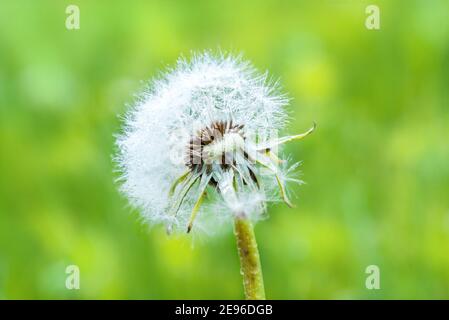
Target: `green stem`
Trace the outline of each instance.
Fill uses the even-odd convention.
[[[241,266],[241,271],[243,278],[245,296],[247,300],[265,300],[265,293],[260,259],[252,223],[246,218],[242,218],[237,215],[234,225],[234,232],[236,237]]]

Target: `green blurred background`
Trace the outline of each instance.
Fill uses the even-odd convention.
[[[287,131],[302,132],[316,120],[318,131],[302,142],[287,146],[294,159],[303,159],[302,178],[308,183],[298,189],[295,210],[281,204],[270,207],[270,219],[256,225],[268,299],[356,299],[449,298],[449,1],[250,1],[228,0],[200,1],[0,1],[0,299],[32,298],[73,298],[194,299],[243,298],[238,258],[231,228],[216,237],[167,236],[162,228],[150,228],[139,223],[137,215],[118,192],[111,156],[114,152],[114,135],[120,128],[119,116],[145,81],[189,51],[216,48],[244,53],[261,70],[269,69],[273,76],[280,77],[286,91],[294,98],[290,109],[294,119]],[[365,28],[365,7],[373,2],[380,6],[381,30],[371,32]],[[81,29],[72,31],[65,29],[66,5],[77,4],[81,12]],[[65,268],[74,263],[81,269],[81,290],[65,289]],[[381,290],[365,289],[365,267],[378,264],[381,275]]]

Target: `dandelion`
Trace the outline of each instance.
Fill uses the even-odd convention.
[[[287,161],[278,158],[278,148],[285,143],[304,138],[314,130],[315,125],[305,133],[278,138],[277,133],[286,125],[287,117],[284,107],[289,103],[287,97],[280,93],[277,82],[270,82],[267,74],[259,74],[250,63],[232,55],[205,53],[193,54],[191,59],[180,58],[175,66],[150,83],[126,116],[123,133],[116,139],[119,151],[117,159],[121,171],[122,189],[134,206],[140,209],[143,219],[151,224],[164,224],[169,232],[190,232],[194,230],[208,230],[223,223],[233,223],[241,264],[246,299],[264,299],[265,295],[259,255],[252,225],[265,216],[267,202],[281,200],[292,207],[288,194],[287,182],[294,179],[289,175],[298,164],[288,165]]]

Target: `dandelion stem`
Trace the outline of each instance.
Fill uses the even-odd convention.
[[[261,266],[258,248],[252,224],[248,219],[237,214],[235,219],[234,228],[234,232],[236,237],[238,250],[239,254],[245,294],[247,300],[265,300],[265,294],[262,271]]]

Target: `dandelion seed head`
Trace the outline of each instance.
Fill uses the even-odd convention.
[[[272,149],[257,150],[257,144],[269,142],[284,126],[287,118],[284,107],[288,104],[287,96],[281,93],[277,82],[269,82],[267,73],[258,73],[252,65],[238,56],[204,52],[193,54],[192,59],[180,58],[175,66],[151,81],[125,116],[123,132],[117,137],[118,154],[116,158],[121,174],[121,190],[130,200],[131,204],[139,209],[144,219],[152,224],[162,223],[174,230],[184,230],[199,199],[203,195],[209,203],[198,208],[197,216],[198,229],[208,228],[227,217],[232,218],[234,212],[241,212],[256,220],[264,215],[265,202],[273,200],[269,192],[277,182],[271,173],[271,179],[263,178],[254,159],[254,155],[262,154]],[[283,170],[281,166],[264,158],[265,164],[273,170]],[[243,151],[243,145],[249,144],[251,150]],[[282,176],[284,181],[288,170],[284,170]],[[227,158],[228,162],[218,162]],[[219,196],[211,195],[218,192]],[[195,163],[195,157],[200,159]]]

